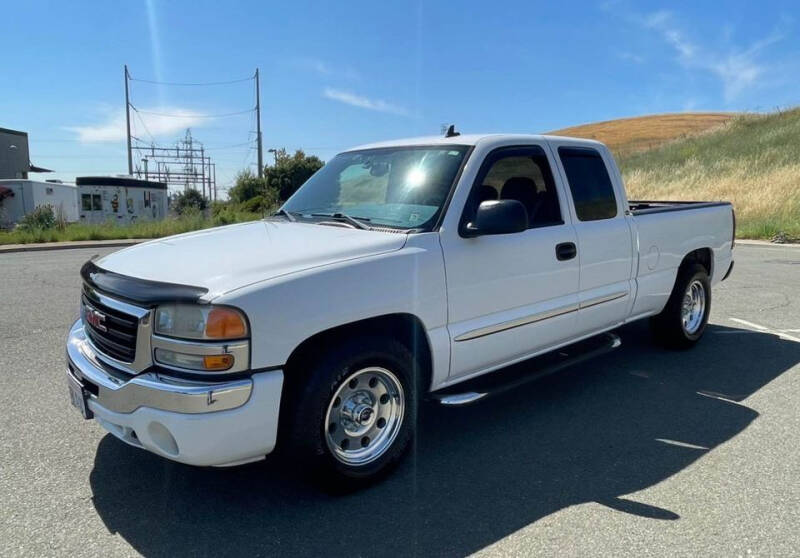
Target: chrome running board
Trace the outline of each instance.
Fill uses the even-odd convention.
[[[609,352],[621,346],[621,339],[614,333],[605,333],[530,359],[508,367],[430,394],[429,398],[445,406],[460,406],[467,405],[510,390]]]

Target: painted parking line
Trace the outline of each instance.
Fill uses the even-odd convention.
[[[656,438],[656,442],[657,441],[667,444],[676,446],[690,449],[703,450],[708,451],[710,448],[703,446],[689,443],[670,439],[662,438]]]
[[[790,335],[786,332],[795,330],[782,330],[774,329],[742,319],[736,318],[728,318],[732,321],[753,329],[757,330],[760,332],[769,333],[777,336],[782,339],[800,343],[800,338]]]
[[[730,318],[730,320],[760,331],[771,331],[768,327],[753,323],[742,319],[734,318]]]

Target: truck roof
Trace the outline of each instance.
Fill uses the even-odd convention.
[[[451,137],[437,136],[429,136],[391,140],[360,145],[346,150],[351,151],[391,147],[400,147],[420,145],[465,145],[474,146],[485,143],[505,143],[510,141],[523,142],[539,142],[551,140],[570,140],[582,144],[597,146],[604,144],[595,140],[562,136],[556,136],[529,134],[466,134]]]

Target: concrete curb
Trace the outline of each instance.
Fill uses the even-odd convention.
[[[152,239],[120,239],[116,240],[98,240],[43,243],[20,244],[0,245],[0,254],[50,250],[59,250],[89,248],[124,247],[131,246]]]
[[[758,246],[781,247],[796,248],[800,247],[800,244],[796,243],[774,243],[769,241],[759,240],[736,239],[736,245],[749,245]]]

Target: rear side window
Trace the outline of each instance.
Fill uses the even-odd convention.
[[[617,213],[617,205],[611,181],[605,164],[599,153],[593,149],[585,148],[560,147],[558,151],[568,180],[578,219],[585,221],[601,220],[615,217]]]

